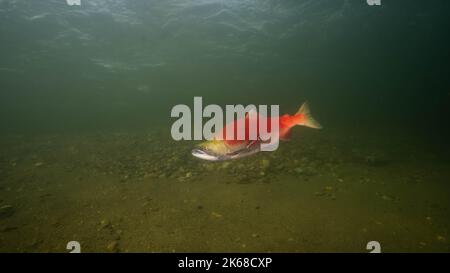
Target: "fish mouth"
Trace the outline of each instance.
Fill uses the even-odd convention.
[[[221,160],[221,157],[217,155],[212,153],[209,151],[197,148],[196,148],[191,152],[193,156],[204,160],[213,161],[217,161]]]

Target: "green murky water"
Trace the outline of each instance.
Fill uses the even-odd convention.
[[[0,252],[65,252],[68,241],[79,241],[83,252],[366,252],[367,241],[379,241],[384,252],[450,252],[450,205],[449,114],[450,104],[448,14],[450,7],[447,1],[381,1],[381,6],[368,6],[366,1],[172,0],[165,1],[81,0],[81,6],[70,6],[63,0],[42,1],[0,0]],[[196,142],[172,140],[170,110],[176,104],[193,105],[193,96],[202,96],[204,104],[279,104],[281,114],[295,113],[301,103],[308,100],[315,116],[324,126],[323,130],[295,127],[290,141],[282,142],[278,150],[233,161],[214,163],[195,159],[190,153]]]

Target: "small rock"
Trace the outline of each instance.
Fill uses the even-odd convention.
[[[302,168],[298,167],[299,168],[295,168],[294,171],[298,174],[303,174],[304,172],[304,170]]]
[[[109,243],[106,248],[107,248],[108,251],[112,252],[116,252],[118,251],[118,247],[119,245],[118,241],[113,241]]]
[[[258,234],[254,233],[251,235],[253,238],[257,238],[260,236]]]
[[[392,197],[385,194],[384,193],[381,197],[383,200],[387,201],[391,201],[394,199]]]
[[[100,228],[102,229],[106,229],[111,227],[111,222],[109,220],[103,219],[105,220],[101,220],[100,224]]]
[[[9,217],[13,215],[15,211],[14,207],[11,205],[5,205],[0,207],[0,219],[4,219]]]
[[[39,167],[45,164],[42,162],[38,162],[34,164],[35,167]]]
[[[212,213],[211,211],[211,215],[217,218],[222,218],[223,216],[222,215],[218,213],[213,211]]]

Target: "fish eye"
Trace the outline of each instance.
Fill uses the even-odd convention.
[[[199,148],[193,149],[196,150],[204,152],[210,151],[211,150],[207,147],[202,145],[202,146],[197,147]]]

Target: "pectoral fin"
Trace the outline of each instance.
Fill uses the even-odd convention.
[[[288,131],[282,134],[280,134],[280,139],[284,141],[289,141],[291,140],[292,132],[293,131],[289,130]]]

